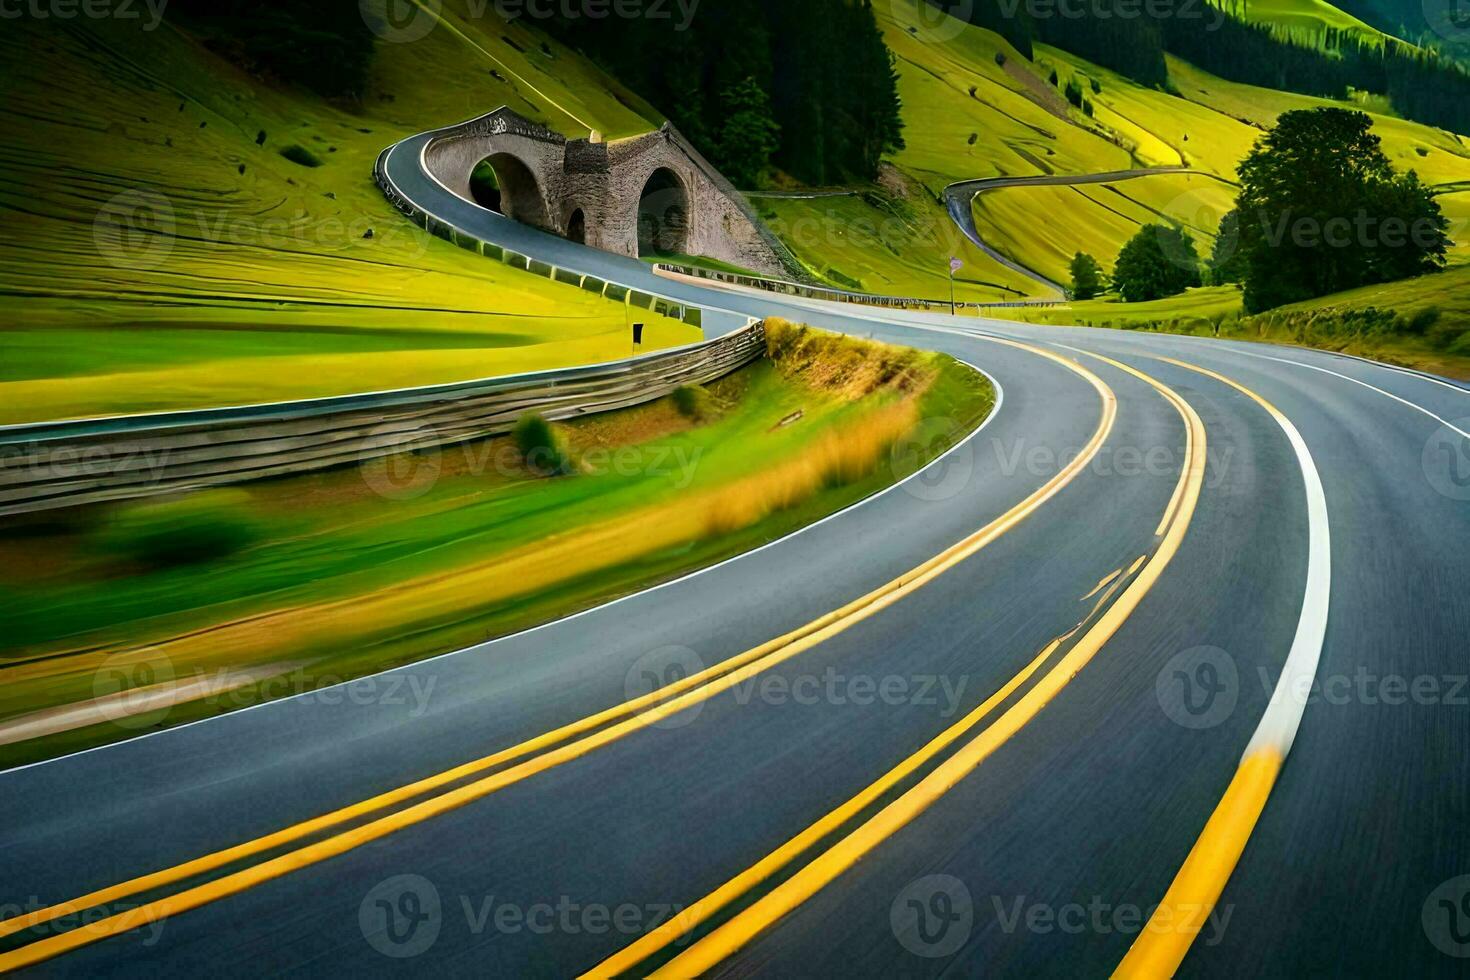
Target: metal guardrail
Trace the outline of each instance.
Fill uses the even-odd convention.
[[[526,412],[534,411],[553,421],[627,407],[656,399],[683,385],[715,380],[765,355],[764,327],[753,319],[744,328],[702,343],[610,363],[421,388],[266,405],[0,427],[0,516],[314,471],[506,433]]]
[[[816,286],[788,281],[666,263],[654,264],[655,271],[721,282],[786,295],[894,309],[976,310],[1028,306],[1059,306],[1062,301],[1036,301],[962,302],[952,303],[948,300],[883,295]]]

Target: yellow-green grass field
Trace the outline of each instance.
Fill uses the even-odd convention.
[[[773,355],[701,391],[557,426],[572,475],[548,477],[530,470],[513,438],[495,439],[407,459],[160,499],[91,506],[7,521],[0,531],[0,629],[8,639],[0,665],[0,765],[9,765],[134,734],[144,725],[174,724],[472,644],[614,598],[773,539],[903,478],[946,447],[926,444],[920,454],[891,446],[923,418],[955,419],[952,439],[961,438],[990,411],[994,394],[982,376],[946,357],[822,334],[773,322],[768,336]],[[157,718],[97,718],[120,673],[128,687],[148,681],[180,686],[183,701]]]
[[[1027,267],[1062,283],[1070,281],[1069,264],[1077,250],[1093,255],[1108,273],[1122,245],[1144,225],[1167,223],[1180,227],[1194,240],[1201,257],[1208,257],[1221,217],[1234,206],[1235,188],[1219,179],[1202,175],[1171,174],[1141,177],[1112,184],[1010,187],[978,194],[972,207],[982,236],[989,244]],[[1036,214],[1066,215],[1065,220],[1038,223]]]
[[[396,139],[508,104],[565,132],[584,133],[580,119],[614,136],[653,128],[659,119],[582,58],[496,16],[460,18],[454,1],[445,6],[448,22],[415,43],[379,43],[369,92],[359,105],[333,104],[242,72],[167,19],[154,33],[117,19],[10,23],[0,36],[5,98],[0,110],[0,423],[264,401],[466,379],[627,356],[625,317],[621,304],[502,265],[420,232],[386,203],[370,176],[375,155]],[[698,329],[642,313],[647,349],[697,341]]]
[[[1020,291],[1035,296],[1045,291],[978,250],[958,233],[939,202],[948,184],[972,178],[1056,172],[1083,173],[1129,167],[1129,153],[1068,116],[1064,102],[1011,46],[994,34],[948,19],[935,32],[932,17],[908,3],[883,3],[873,8],[886,42],[895,54],[904,115],[906,147],[891,158],[893,173],[851,198],[763,199],[754,202],[767,221],[816,276],[837,285],[863,284],[859,288],[929,298],[948,296],[947,260],[953,255],[966,262],[956,286],[960,298],[975,301],[1010,300]],[[1005,55],[1006,67],[996,64],[996,53]]]
[[[925,299],[949,299],[949,261],[957,256],[965,265],[955,276],[955,297],[962,302],[993,302],[1020,299],[1035,291],[1035,282],[994,261],[970,242],[926,189],[908,180],[899,194],[881,187],[848,197],[762,199],[756,202],[761,217],[816,277],[841,288]]]
[[[1142,221],[1173,220],[1189,231],[1202,255],[1208,254],[1219,219],[1232,205],[1236,165],[1281,112],[1334,102],[1225,82],[1171,57],[1169,68],[1179,95],[1148,88],[1057,49],[1038,44],[1032,64],[997,35],[902,3],[874,5],[875,16],[896,59],[907,145],[890,160],[897,175],[856,197],[758,201],[760,211],[814,274],[833,283],[858,282],[863,289],[906,294],[947,294],[945,263],[950,252],[966,261],[959,292],[964,299],[991,301],[1044,291],[964,242],[936,202],[948,184],[964,179],[1029,174],[1083,174],[1143,167],[1189,167],[1220,177],[1172,175],[1080,188],[1007,188],[982,195],[974,209],[982,237],[1009,257],[1062,282],[1073,253],[1088,250],[1107,268]],[[1352,103],[1372,112],[1386,151],[1398,169],[1414,168],[1430,184],[1453,188],[1470,178],[1470,150],[1450,133],[1395,118],[1381,99],[1358,98]],[[1095,110],[1092,119],[1068,105],[1047,77],[1056,69],[1061,86],[1076,76]],[[1440,202],[1460,230],[1470,217],[1470,193],[1444,195]],[[903,224],[892,220],[894,185],[923,187],[902,202],[914,217]],[[1470,234],[1460,233],[1452,262],[1470,256]]]
[[[1115,74],[1052,48],[1038,45],[1037,62],[1045,73],[1056,68],[1062,81],[1077,76],[1097,108],[1097,118],[1135,146],[1135,155],[1148,166],[1189,166],[1218,176],[1220,180],[1182,175],[1149,176],[1113,185],[1003,188],[978,196],[973,209],[982,237],[1006,255],[1051,278],[1066,281],[1069,258],[1078,250],[1094,255],[1106,269],[1142,223],[1167,220],[1189,232],[1202,256],[1208,255],[1219,220],[1234,204],[1234,166],[1281,112],[1337,103],[1226,82],[1170,57],[1170,73],[1181,95],[1142,88]],[[1364,105],[1373,114],[1375,130],[1396,170],[1415,170],[1426,183],[1445,189],[1461,187],[1470,176],[1470,148],[1452,134],[1384,114]],[[1442,208],[1451,221],[1452,264],[1470,260],[1470,193],[1455,191],[1438,196]],[[1090,81],[1098,80],[1102,91],[1091,94]]]
[[[1385,36],[1382,32],[1339,8],[1322,0],[1216,0],[1215,5],[1241,20],[1270,26],[1303,43],[1317,43],[1328,29],[1354,34],[1370,42],[1379,43]]]

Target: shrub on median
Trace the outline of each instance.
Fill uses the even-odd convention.
[[[245,491],[217,489],[125,504],[118,508],[100,530],[99,549],[125,560],[157,568],[198,564],[229,556],[246,548],[260,537],[260,527],[247,511],[249,496]]]
[[[548,476],[568,475],[575,472],[575,466],[567,450],[565,441],[551,423],[537,413],[528,413],[520,418],[513,430],[513,437],[527,468],[538,474]]]
[[[681,415],[695,422],[705,421],[715,414],[714,399],[706,389],[698,385],[681,385],[672,392],[673,403]]]

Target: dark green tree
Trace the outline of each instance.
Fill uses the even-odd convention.
[[[1209,280],[1212,285],[1241,282],[1245,279],[1246,269],[1244,258],[1239,249],[1239,212],[1233,209],[1222,217],[1212,249],[1209,265]]]
[[[661,111],[715,164],[745,184],[737,171],[752,172],[755,153],[734,136],[739,132],[769,135],[761,116],[776,125],[777,146],[767,155],[771,164],[810,185],[874,179],[883,155],[903,147],[897,75],[869,0],[727,0],[697,6],[688,17],[592,18],[558,14],[537,24],[593,58],[621,83]],[[753,109],[744,83],[750,79],[768,98],[768,109]]]
[[[721,97],[724,120],[716,146],[727,176],[739,187],[755,187],[761,182],[769,166],[772,154],[780,147],[780,127],[772,118],[769,98],[754,78],[748,77],[725,90]]]
[[[1244,265],[1244,306],[1249,313],[1358,286],[1438,270],[1445,262],[1447,224],[1438,206],[1415,173],[1395,174],[1366,113],[1332,107],[1284,113],[1238,167],[1241,185],[1238,253]]]
[[[322,0],[318,3],[300,3],[293,0],[178,0],[169,4],[168,16],[201,36],[209,47],[246,69],[289,84],[302,86],[328,98],[358,99],[364,93],[375,50],[375,35],[369,23],[370,17],[356,0]]]
[[[1142,227],[1120,252],[1114,266],[1113,285],[1126,302],[1148,301],[1172,295],[1201,284],[1197,254],[1192,240],[1177,228],[1167,225],[1150,224]]]
[[[1102,293],[1106,287],[1106,279],[1098,262],[1090,255],[1079,251],[1074,256],[1070,264],[1071,286],[1071,297],[1075,300],[1085,300],[1093,298]]]

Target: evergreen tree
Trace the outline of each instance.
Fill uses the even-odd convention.
[[[768,168],[772,154],[780,145],[780,128],[771,117],[769,98],[753,78],[748,77],[726,89],[721,98],[724,119],[717,145],[726,175],[739,187],[758,186]]]
[[[897,74],[868,0],[720,0],[700,5],[687,24],[676,18],[590,18],[559,15],[543,22],[545,28],[594,59],[618,79],[662,111],[714,163],[743,184],[769,163],[810,184],[873,179],[883,155],[903,147]],[[748,81],[766,97],[762,105]],[[745,145],[740,134],[755,139],[754,146]],[[769,138],[777,144],[766,153]]]
[[[1239,212],[1233,209],[1222,217],[1212,249],[1209,265],[1209,280],[1211,285],[1222,285],[1228,283],[1241,283],[1245,278],[1246,266],[1243,254],[1239,251]]]

